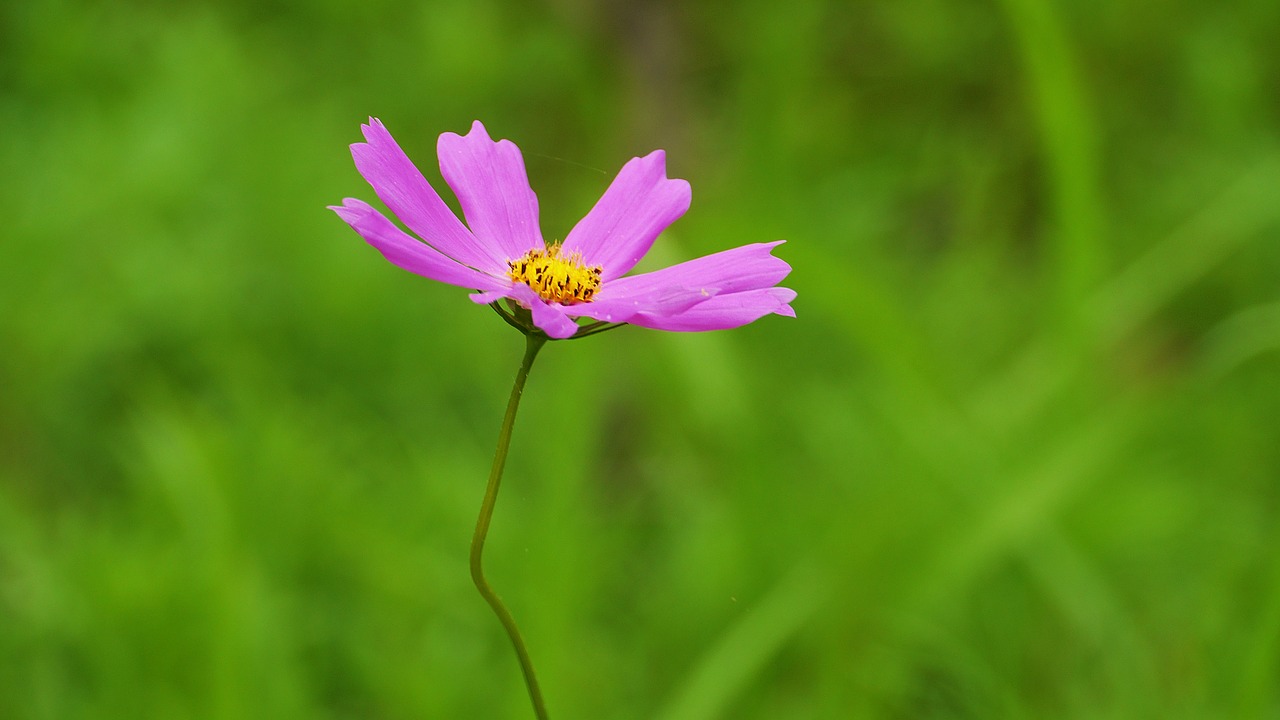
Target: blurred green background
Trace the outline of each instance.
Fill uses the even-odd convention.
[[[1070,3],[1061,1],[665,2],[100,2],[6,2],[0,10],[0,656],[0,718],[530,718],[512,649],[467,576],[467,547],[522,338],[462,292],[393,268],[324,207],[349,195],[374,200],[347,153],[367,116],[378,115],[439,189],[434,139],[478,119],[523,149],[548,238],[562,238],[629,157],[665,147],[671,175],[693,183],[694,206],[656,245],[648,268],[751,242],[785,238],[798,319],[768,318],[739,331],[679,336],[631,328],[545,349],[529,383],[487,552],[489,575],[523,626],[554,718],[693,720],[716,718],[1280,718],[1280,54],[1275,0]]]

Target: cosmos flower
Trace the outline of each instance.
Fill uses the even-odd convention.
[[[442,176],[458,198],[467,224],[462,223],[425,179],[377,118],[362,126],[366,142],[350,146],[357,168],[389,210],[422,240],[411,237],[369,204],[351,197],[332,209],[389,261],[407,271],[445,283],[476,290],[470,299],[485,305],[505,298],[530,311],[534,325],[552,339],[568,338],[579,330],[578,318],[674,331],[703,331],[738,327],[771,313],[793,317],[794,290],[775,286],[790,272],[790,266],[770,253],[782,241],[745,245],[652,272],[627,276],[663,230],[687,211],[692,195],[687,181],[667,178],[662,149],[626,163],[599,201],[560,243],[545,244],[540,230],[537,199],[529,184],[520,150],[508,140],[493,141],[478,120],[466,136],[442,133],[437,144]]]

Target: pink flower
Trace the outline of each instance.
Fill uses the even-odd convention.
[[[560,244],[545,245],[540,231],[537,199],[529,184],[520,151],[510,140],[493,141],[478,120],[464,137],[450,132],[439,136],[438,151],[442,175],[458,198],[467,224],[460,222],[376,118],[362,127],[366,142],[350,146],[358,170],[393,214],[424,241],[415,240],[367,203],[351,197],[332,209],[393,264],[427,278],[479,291],[469,297],[485,305],[506,298],[529,310],[534,324],[551,338],[570,338],[579,328],[576,318],[676,331],[703,331],[738,327],[771,313],[793,317],[794,290],[775,286],[790,272],[790,266],[770,253],[781,241],[747,245],[644,274],[625,276],[650,248],[658,235],[688,209],[692,193],[687,181],[667,178],[663,150],[627,162],[599,201]]]

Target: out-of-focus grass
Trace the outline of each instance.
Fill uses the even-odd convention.
[[[323,207],[351,194],[372,199],[345,152],[366,114],[378,114],[434,181],[434,137],[478,119],[523,147],[549,238],[563,237],[628,157],[664,146],[672,174],[693,182],[694,208],[655,247],[653,267],[746,242],[786,238],[798,319],[770,318],[734,333],[667,335],[635,329],[546,349],[530,381],[486,558],[491,577],[524,627],[554,715],[565,718],[1267,717],[1280,714],[1279,364],[1280,188],[1280,57],[1271,50],[1280,10],[1273,2],[1084,5],[1020,0],[981,5],[915,0],[848,7],[843,3],[533,5],[481,2],[455,6],[8,3],[0,13],[0,445],[0,718],[523,717],[529,713],[509,646],[468,580],[465,552],[520,340],[495,317],[448,289],[391,268]]]

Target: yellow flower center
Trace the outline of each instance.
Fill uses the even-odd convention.
[[[528,284],[544,301],[568,304],[591,301],[601,284],[602,267],[598,266],[586,266],[578,252],[562,257],[559,244],[552,244],[546,250],[534,249],[518,259],[510,261],[508,274],[511,279]]]

